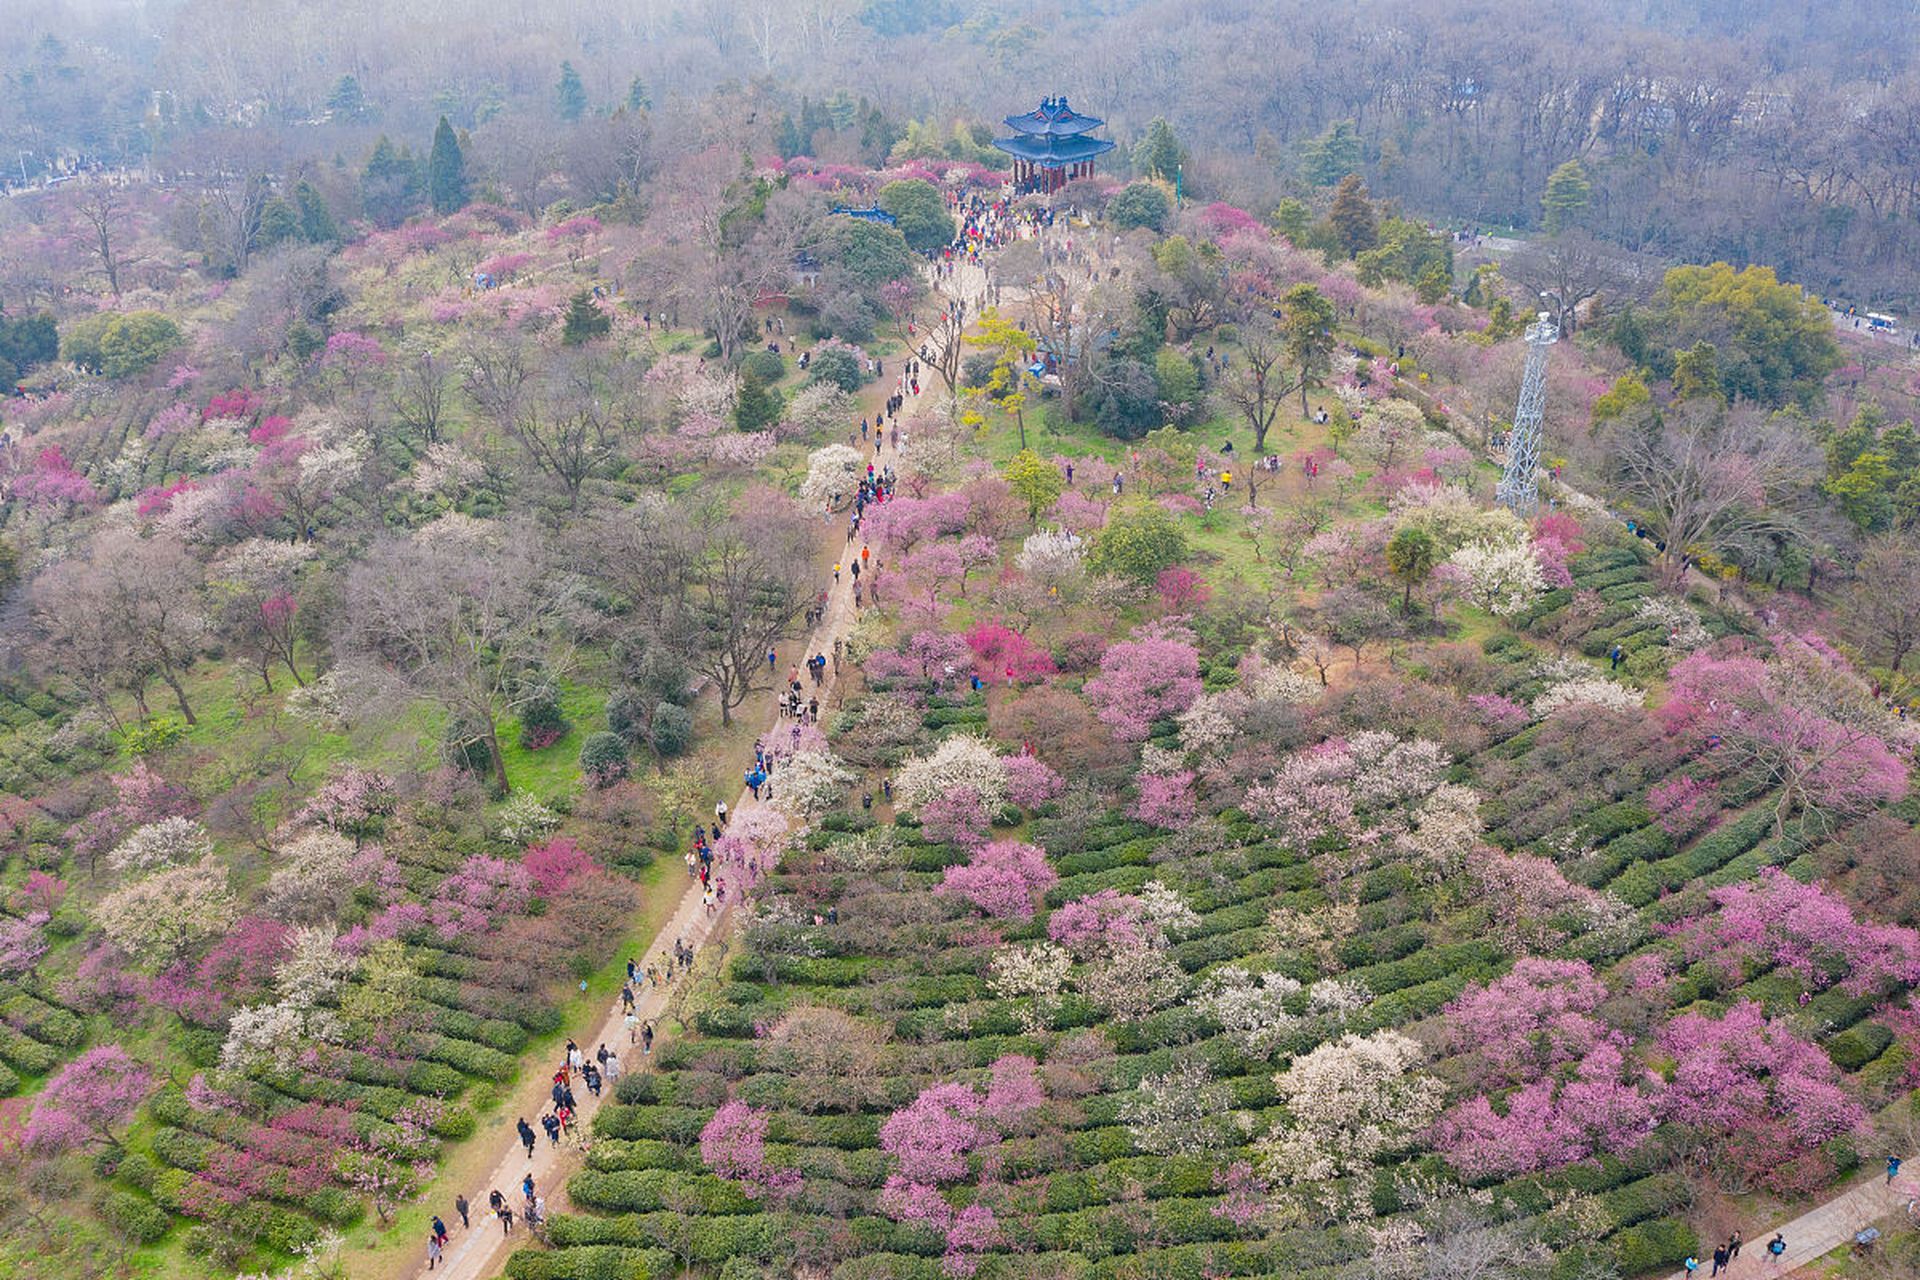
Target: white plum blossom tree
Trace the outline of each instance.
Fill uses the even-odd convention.
[[[801,484],[799,494],[802,501],[812,510],[838,510],[853,501],[865,464],[862,454],[847,445],[834,443],[815,450],[809,456],[807,474]]]
[[[1065,948],[1053,942],[1044,941],[1026,945],[1006,948],[997,953],[989,967],[988,989],[999,999],[1031,1001],[1018,1012],[1024,1029],[1030,1034],[1048,1027],[1058,1007],[1058,999],[1072,966],[1072,958]]]
[[[1590,705],[1612,710],[1638,710],[1644,705],[1644,694],[1598,675],[1584,675],[1561,681],[1550,686],[1535,699],[1533,706],[1534,713],[1543,718],[1569,706]]]
[[[803,820],[811,820],[842,805],[857,778],[833,753],[822,751],[799,751],[781,762],[773,778],[775,786],[773,804],[776,809]]]
[[[1409,1142],[1438,1118],[1446,1086],[1418,1069],[1424,1058],[1420,1044],[1398,1031],[1383,1030],[1364,1037],[1348,1034],[1303,1056],[1274,1078],[1278,1093],[1287,1108],[1287,1121],[1259,1143],[1257,1150],[1266,1171],[1278,1181],[1291,1185],[1319,1182],[1367,1172],[1377,1157]]]
[[[990,743],[970,734],[953,734],[941,741],[931,753],[908,761],[895,775],[896,802],[907,812],[916,812],[931,801],[963,788],[971,790],[988,810],[996,808],[1005,800],[1008,786],[1005,765]]]
[[[1508,617],[1525,610],[1545,592],[1546,584],[1538,559],[1525,539],[1512,543],[1476,542],[1460,547],[1450,555],[1447,562],[1459,576],[1467,594],[1476,604],[1497,616]]]
[[[1287,1035],[1298,1026],[1299,1019],[1285,1008],[1283,1003],[1301,992],[1302,984],[1287,975],[1271,971],[1257,977],[1240,965],[1227,965],[1208,977],[1197,1003],[1205,1013],[1220,1025],[1231,1042],[1249,1057],[1262,1060],[1271,1057]]]
[[[135,828],[107,856],[108,865],[118,871],[147,871],[201,860],[213,854],[213,844],[204,827],[198,822],[182,816],[170,816]]]

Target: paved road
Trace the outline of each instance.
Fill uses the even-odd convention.
[[[1905,1204],[1908,1195],[1889,1186],[1883,1172],[1876,1172],[1857,1181],[1836,1196],[1783,1225],[1778,1223],[1743,1233],[1742,1254],[1720,1273],[1735,1280],[1747,1280],[1751,1277],[1784,1277],[1854,1239],[1855,1233]],[[1716,1242],[1702,1242],[1700,1278],[1707,1280],[1712,1269],[1711,1255]],[[1783,1235],[1786,1251],[1777,1262],[1767,1256],[1766,1246],[1776,1233]],[[1687,1280],[1684,1268],[1672,1274],[1671,1280]]]

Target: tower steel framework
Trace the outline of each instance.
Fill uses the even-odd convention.
[[[1532,516],[1538,502],[1538,474],[1545,392],[1545,374],[1549,347],[1557,341],[1558,333],[1547,312],[1539,312],[1535,323],[1526,330],[1524,337],[1528,348],[1522,382],[1509,440],[1505,470],[1496,490],[1496,501],[1523,517]]]

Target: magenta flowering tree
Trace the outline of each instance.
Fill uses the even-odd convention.
[[[59,908],[67,893],[67,884],[58,876],[42,870],[28,871],[16,896],[23,914],[43,913],[49,916]]]
[[[1102,657],[1099,675],[1087,681],[1084,689],[1100,719],[1112,728],[1116,737],[1124,741],[1144,740],[1155,721],[1185,711],[1202,692],[1196,648],[1184,638],[1149,632],[1111,646]]]
[[[235,1007],[264,998],[273,988],[278,967],[288,954],[293,931],[288,924],[261,916],[241,917],[197,962],[179,961],[158,975],[149,986],[149,999],[178,1013],[185,1021],[204,1026],[218,1026]]]
[[[933,1186],[959,1181],[968,1174],[966,1155],[993,1140],[993,1131],[980,1123],[987,1102],[972,1086],[947,1082],[923,1089],[914,1101],[893,1112],[881,1125],[879,1137],[881,1149],[896,1160],[896,1175],[908,1183]]]
[[[996,1216],[990,1206],[976,1203],[961,1209],[948,1228],[946,1238],[947,1248],[942,1264],[945,1274],[956,1277],[970,1277],[978,1272],[980,1255],[1001,1243],[1002,1235]]]
[[[1211,588],[1199,574],[1188,568],[1176,566],[1160,571],[1155,584],[1165,610],[1172,614],[1189,614],[1211,599]]]
[[[1499,733],[1513,733],[1526,726],[1532,718],[1528,708],[1499,694],[1476,694],[1469,696],[1467,700],[1490,728]]]
[[[1481,1095],[1451,1109],[1435,1124],[1434,1143],[1457,1173],[1477,1180],[1559,1168],[1601,1153],[1621,1154],[1641,1144],[1654,1127],[1656,1099],[1652,1077],[1629,1061],[1617,1045],[1601,1043],[1581,1058],[1571,1078],[1543,1077],[1506,1096],[1498,1110],[1489,1098]]]
[[[1193,788],[1195,773],[1191,770],[1182,770],[1169,774],[1142,773],[1136,780],[1136,800],[1130,811],[1131,816],[1162,829],[1179,830],[1191,825],[1197,816],[1197,806]]]
[[[1012,1132],[1023,1124],[1045,1101],[1045,1090],[1038,1073],[1037,1062],[1023,1055],[1009,1054],[1001,1057],[992,1064],[990,1081],[981,1112],[1004,1132]]]
[[[699,1143],[702,1160],[717,1176],[739,1184],[750,1198],[776,1200],[797,1189],[802,1178],[797,1170],[770,1166],[766,1159],[765,1142],[769,1121],[766,1112],[735,1099],[721,1106],[701,1130]]]
[[[1222,1199],[1209,1210],[1212,1216],[1224,1219],[1243,1229],[1255,1225],[1268,1210],[1268,1187],[1250,1162],[1244,1160],[1235,1162],[1214,1173],[1213,1187],[1222,1193]]]
[[[1009,680],[1023,684],[1039,682],[1055,674],[1057,670],[1051,652],[1027,636],[996,621],[978,623],[965,633],[965,642],[973,654],[975,671],[986,681]]]
[[[265,447],[284,438],[292,431],[293,425],[292,419],[284,415],[269,415],[262,418],[259,424],[248,432],[249,442]]]
[[[477,853],[442,880],[427,908],[427,917],[443,938],[452,939],[485,931],[497,916],[524,912],[533,892],[533,880],[524,865]]]
[[[28,1147],[53,1154],[97,1142],[118,1148],[121,1139],[115,1133],[128,1122],[151,1087],[152,1077],[147,1067],[131,1058],[120,1045],[103,1045],[87,1050],[58,1070],[38,1096],[24,1133]]]
[[[964,638],[954,633],[929,628],[917,632],[910,637],[904,647],[906,661],[921,679],[937,687],[955,684],[971,666],[972,652]]]
[[[1019,808],[1031,810],[1062,794],[1065,788],[1064,781],[1057,772],[1036,756],[1023,753],[1003,758],[1003,763],[1007,777],[1007,799]]]
[[[28,469],[12,479],[10,495],[30,508],[36,509],[94,505],[100,496],[92,483],[69,462],[57,445],[40,450]]]
[[[1647,792],[1647,805],[1660,827],[1677,841],[1688,839],[1709,829],[1716,824],[1720,805],[1717,783],[1683,774],[1677,774],[1655,785]]]
[[[1140,898],[1110,888],[1070,901],[1053,912],[1048,919],[1048,937],[1082,960],[1137,949],[1153,941],[1153,930],[1146,918],[1145,905]]]
[[[1820,829],[1904,796],[1908,781],[1907,766],[1889,743],[1890,720],[1864,684],[1833,654],[1804,639],[1783,640],[1771,661],[1750,655],[1718,656],[1712,651],[1697,651],[1674,666],[1669,677],[1669,699],[1659,712],[1670,733],[1685,734],[1721,758],[1731,771],[1775,793],[1775,833],[1784,834],[1787,816],[1797,814],[1802,822]]]
[[[1471,985],[1445,1009],[1448,1033],[1457,1052],[1478,1052],[1495,1082],[1523,1082],[1583,1056],[1610,1036],[1607,1028],[1592,1016],[1608,993],[1586,962],[1523,956],[1505,976],[1483,985]]]
[[[931,841],[951,843],[963,849],[975,849],[985,844],[990,827],[990,817],[979,793],[971,787],[957,786],[943,792],[920,807],[920,816],[924,833]]]
[[[1030,919],[1034,913],[1034,897],[1059,880],[1041,848],[1027,843],[1005,840],[989,843],[979,849],[965,866],[948,866],[936,894],[959,894],[988,917]]]
[[[18,977],[31,971],[50,946],[44,928],[51,916],[47,912],[34,911],[20,917],[0,917],[0,977]]]
[[[264,410],[265,402],[260,394],[248,388],[234,388],[229,391],[212,395],[201,415],[203,422],[223,419],[244,421],[252,419]]]
[[[593,858],[570,837],[557,836],[545,842],[529,846],[522,859],[522,865],[530,878],[535,892],[542,898],[550,899],[576,881],[601,870]]]
[[[1883,987],[1920,981],[1920,933],[1904,927],[1857,920],[1846,902],[1815,884],[1803,884],[1778,868],[1768,867],[1755,880],[1719,887],[1710,894],[1719,910],[1692,923],[1685,932],[1684,945],[1689,959],[1714,961],[1732,975],[1748,964],[1771,964],[1790,970],[1815,990],[1837,983],[1855,997]]]
[[[970,511],[970,501],[962,492],[950,491],[923,498],[894,498],[868,511],[863,520],[863,531],[871,545],[882,548],[896,556],[902,555],[920,542],[959,532],[965,527]]]
[[[1836,1085],[1837,1070],[1827,1054],[1794,1034],[1784,1023],[1767,1019],[1757,1003],[1741,1000],[1717,1020],[1695,1012],[1674,1018],[1660,1035],[1661,1046],[1674,1060],[1673,1076],[1661,1102],[1660,1115],[1667,1120],[1723,1135],[1752,1124],[1770,1125],[1775,1122],[1802,1147],[1811,1147],[1852,1129],[1864,1121],[1864,1110]]]

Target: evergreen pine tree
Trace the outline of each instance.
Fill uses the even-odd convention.
[[[442,115],[437,126],[427,164],[427,183],[429,200],[435,212],[444,215],[455,212],[466,205],[468,196],[463,153],[446,116]]]
[[[404,148],[396,150],[389,138],[383,134],[378,139],[361,176],[362,199],[369,217],[379,226],[388,228],[400,225],[413,210],[419,186],[419,167],[411,152]]]
[[[776,132],[775,143],[777,153],[784,159],[790,159],[801,154],[805,148],[798,126],[791,114],[783,114]]]
[[[587,98],[583,82],[570,61],[563,61],[556,90],[559,115],[565,121],[578,121],[586,110]]]
[[[1555,169],[1548,179],[1542,200],[1545,229],[1551,234],[1557,234],[1571,226],[1576,225],[1591,203],[1592,183],[1578,158],[1567,161]]]
[[[364,121],[372,114],[362,88],[355,75],[347,74],[341,76],[330,93],[327,104],[330,112],[335,119],[352,122]]]
[[[305,242],[317,244],[336,243],[341,239],[337,224],[324,199],[311,182],[303,179],[294,187],[293,198],[299,221],[299,235]]]
[[[651,100],[640,77],[636,75],[631,81],[626,99],[626,106],[631,111],[649,110],[651,106]]]
[[[735,412],[735,424],[741,431],[759,431],[770,427],[778,418],[782,407],[780,397],[753,374],[747,373],[742,376]]]
[[[612,326],[611,318],[596,306],[589,291],[582,290],[572,296],[564,320],[562,340],[565,345],[577,346],[609,334]]]
[[[1132,161],[1136,172],[1143,176],[1172,181],[1183,162],[1184,152],[1168,122],[1163,118],[1156,118],[1151,122],[1145,135],[1133,150]]]
[[[1334,239],[1346,257],[1351,258],[1373,247],[1378,242],[1375,215],[1364,185],[1357,175],[1349,174],[1338,183],[1328,218]]]

